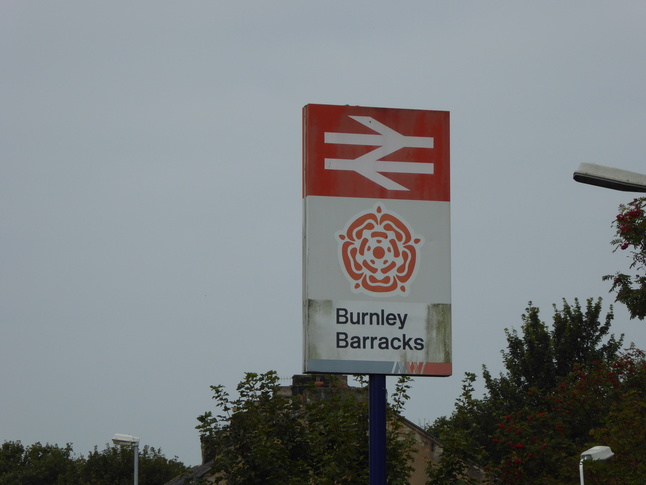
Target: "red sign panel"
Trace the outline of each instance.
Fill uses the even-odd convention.
[[[438,111],[376,108],[309,104],[304,109],[304,145],[306,149],[304,156],[304,196],[358,197],[365,198],[441,201],[450,201],[449,144],[449,112]]]

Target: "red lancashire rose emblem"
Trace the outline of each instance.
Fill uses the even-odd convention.
[[[377,204],[373,210],[359,214],[349,222],[345,230],[336,234],[339,244],[339,259],[344,273],[353,285],[352,289],[356,294],[361,292],[374,296],[408,295],[409,287],[416,274],[419,263],[418,251],[423,243],[423,238],[414,234],[406,221],[396,214],[385,210],[381,204]]]

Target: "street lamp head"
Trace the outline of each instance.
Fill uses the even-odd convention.
[[[603,461],[611,459],[614,455],[610,447],[606,446],[596,446],[587,450],[581,454],[581,461],[587,460],[598,461]]]
[[[595,164],[587,163],[581,163],[577,170],[574,172],[573,177],[575,181],[588,184],[616,190],[632,192],[646,192],[646,175],[642,174]]]
[[[584,485],[584,462],[588,460],[595,461],[605,461],[611,459],[614,455],[610,447],[606,446],[595,446],[581,453],[579,465],[580,485]]]
[[[113,436],[112,440],[115,445],[124,446],[134,446],[139,444],[140,439],[141,438],[126,434],[120,434],[118,433]]]

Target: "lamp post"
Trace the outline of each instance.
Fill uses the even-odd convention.
[[[580,485],[584,485],[584,474],[583,467],[584,461],[588,460],[597,461],[604,461],[608,460],[614,456],[614,454],[608,446],[596,446],[589,449],[582,453],[581,456],[579,465],[580,479]]]
[[[646,175],[642,174],[600,165],[587,163],[582,163],[574,173],[573,177],[575,181],[588,184],[616,190],[632,192],[646,192]]]
[[[130,435],[117,433],[113,436],[112,440],[114,444],[120,446],[133,447],[134,451],[134,485],[138,485],[138,450],[140,438]]]

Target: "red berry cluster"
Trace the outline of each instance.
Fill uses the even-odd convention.
[[[617,224],[618,229],[620,234],[626,234],[632,231],[634,227],[635,220],[643,216],[644,212],[643,209],[637,207],[621,213],[616,216]]]
[[[644,199],[636,199],[626,205],[620,205],[621,212],[616,217],[615,223],[617,228],[617,233],[620,239],[617,243],[620,249],[625,250],[637,242],[635,238],[639,239],[643,238],[644,206]]]

